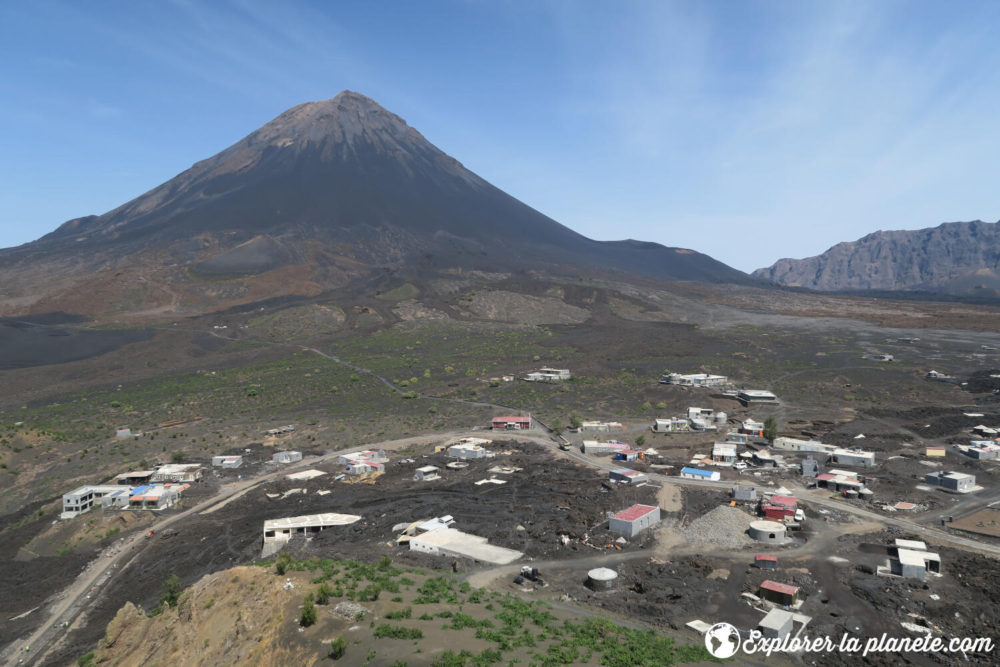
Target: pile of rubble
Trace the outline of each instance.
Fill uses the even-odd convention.
[[[754,545],[754,541],[745,534],[753,517],[739,508],[723,505],[716,508],[696,519],[686,526],[681,528],[681,532],[689,543],[709,545],[725,549],[738,549]]]

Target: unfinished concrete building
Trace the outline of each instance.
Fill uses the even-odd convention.
[[[152,482],[157,483],[193,483],[201,481],[203,473],[203,469],[200,464],[169,464],[159,467],[152,477]]]
[[[88,485],[79,487],[63,495],[62,500],[62,512],[59,519],[69,519],[90,510],[96,505],[100,505],[102,497],[122,491],[122,486],[108,486]]]
[[[270,460],[275,463],[282,464],[286,464],[296,462],[302,460],[302,454],[300,451],[292,450],[282,451],[276,452],[272,455]]]

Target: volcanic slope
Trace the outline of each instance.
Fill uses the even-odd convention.
[[[162,316],[208,312],[273,296],[314,295],[346,285],[378,268],[410,267],[433,272],[457,268],[498,271],[540,268],[569,275],[604,273],[658,279],[745,283],[750,277],[698,252],[631,240],[600,242],[583,237],[496,188],[427,141],[420,133],[367,97],[346,90],[330,100],[297,105],[230,147],[107,214],[73,219],[35,242],[0,252],[0,282],[5,288],[3,314],[14,315],[62,310],[93,316],[129,315]]]

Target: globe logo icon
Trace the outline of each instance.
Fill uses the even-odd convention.
[[[737,628],[728,623],[722,622],[714,624],[705,634],[705,646],[709,653],[714,657],[724,659],[731,657],[738,651],[741,639]]]

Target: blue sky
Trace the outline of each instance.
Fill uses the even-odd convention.
[[[0,4],[0,247],[28,242],[73,217],[109,211],[238,140],[289,107],[351,89],[364,93],[407,120],[431,141],[497,186],[582,234],[602,240],[628,237],[693,248],[746,271],[765,266],[782,257],[805,257],[879,229],[917,229],[947,221],[1000,218],[995,161],[1000,152],[1000,52],[995,45],[1000,2],[587,2],[583,1],[327,2],[186,1],[36,2]]]

